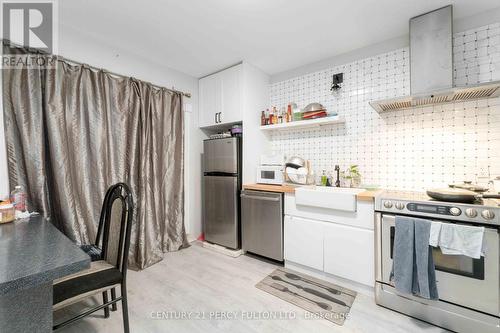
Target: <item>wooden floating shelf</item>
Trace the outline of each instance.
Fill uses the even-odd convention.
[[[260,129],[265,131],[278,130],[283,130],[294,129],[315,127],[336,124],[345,123],[345,118],[341,116],[330,116],[332,117],[327,117],[309,120],[291,121],[293,122],[279,124],[260,126]]]

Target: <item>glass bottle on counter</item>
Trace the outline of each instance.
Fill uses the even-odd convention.
[[[17,185],[13,191],[11,193],[11,202],[14,206],[15,210],[23,212],[26,211],[26,194],[22,189],[21,185]]]
[[[261,126],[265,126],[267,122],[266,119],[266,115],[264,109],[261,113]]]
[[[326,174],[326,170],[322,170],[321,180],[321,184],[322,186],[326,186],[328,179]]]

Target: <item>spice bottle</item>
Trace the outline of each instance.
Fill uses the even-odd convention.
[[[278,122],[278,114],[277,109],[274,105],[272,111],[273,116],[272,119],[273,119],[272,124],[277,124]]]
[[[292,120],[292,109],[291,104],[288,104],[286,116],[286,122],[291,122]]]

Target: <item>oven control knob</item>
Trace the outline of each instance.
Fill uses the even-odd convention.
[[[465,211],[465,215],[470,218],[474,218],[477,217],[478,213],[476,209],[472,208],[467,208]]]
[[[459,216],[461,214],[461,210],[457,207],[451,207],[449,210],[450,214],[454,216]]]
[[[395,206],[398,210],[402,210],[405,206],[404,203],[400,202],[397,202],[395,205]]]
[[[494,212],[490,210],[483,210],[481,213],[482,217],[487,220],[490,220],[494,218],[495,216]]]
[[[392,208],[393,204],[391,201],[385,201],[384,203],[384,207],[390,209],[388,208]]]

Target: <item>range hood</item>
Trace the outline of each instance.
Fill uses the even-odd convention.
[[[416,107],[482,99],[500,96],[500,81],[490,82],[481,84],[458,87],[453,85],[453,21],[452,6],[450,5],[410,19],[410,87],[411,95],[383,100],[370,102],[371,106],[378,112],[395,111]]]

